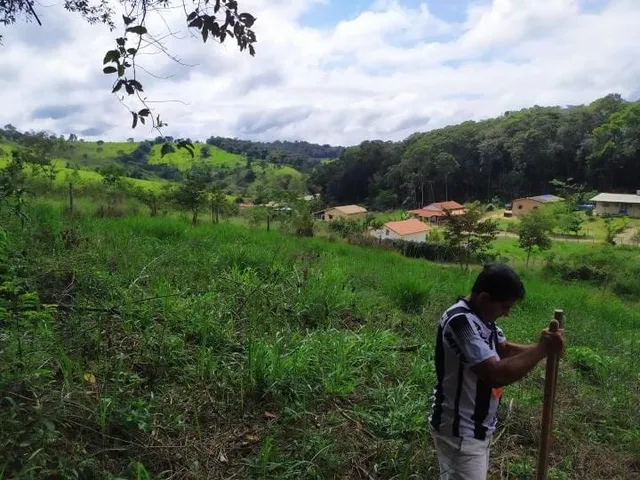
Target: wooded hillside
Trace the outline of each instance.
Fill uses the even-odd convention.
[[[507,112],[500,117],[479,122],[469,121],[458,125],[413,135],[401,142],[367,141],[346,150],[337,161],[321,166],[311,178],[312,186],[322,192],[329,203],[364,203],[376,209],[413,208],[434,201],[449,199],[460,201],[476,200],[505,202],[520,196],[553,193],[551,181],[555,179],[583,184],[594,190],[633,192],[640,188],[640,103],[625,101],[620,95],[612,94],[584,106],[558,107],[534,107],[515,112]]]

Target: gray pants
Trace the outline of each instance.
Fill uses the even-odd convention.
[[[432,430],[431,433],[434,440],[435,448],[438,456],[440,468],[440,480],[486,480],[489,461],[489,451],[491,442],[491,438],[484,440],[479,440],[472,438],[461,438],[444,435]]]

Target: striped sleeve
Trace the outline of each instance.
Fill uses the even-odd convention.
[[[459,350],[462,354],[461,358],[471,366],[475,365],[492,357],[497,356],[495,351],[491,349],[487,341],[480,334],[466,315],[462,314],[454,317],[448,322],[445,328],[445,336],[448,329],[455,340]]]
[[[497,344],[500,344],[506,342],[506,338],[501,328],[496,325],[496,332]]]

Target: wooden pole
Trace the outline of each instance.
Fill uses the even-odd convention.
[[[548,460],[551,435],[553,424],[553,414],[557,380],[560,352],[553,352],[547,356],[546,367],[544,397],[542,420],[542,430],[540,442],[537,469],[537,480],[548,480]],[[549,332],[555,332],[562,327],[564,314],[562,310],[555,310],[554,317],[549,326]]]

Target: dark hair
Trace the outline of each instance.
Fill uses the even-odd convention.
[[[525,295],[525,289],[518,275],[509,266],[502,264],[492,263],[486,265],[476,279],[472,288],[472,294],[479,294],[483,292],[487,293],[492,301],[522,300]]]

